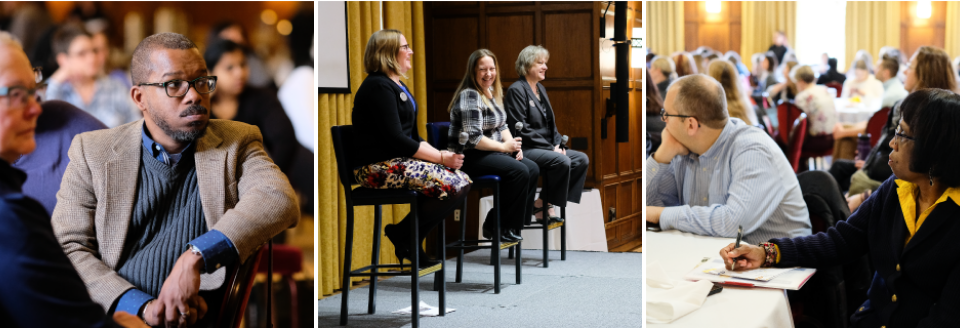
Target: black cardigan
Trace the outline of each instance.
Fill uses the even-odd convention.
[[[811,267],[825,267],[852,261],[867,253],[876,270],[866,301],[860,309],[856,309],[851,319],[854,327],[960,327],[960,316],[955,315],[960,308],[960,245],[957,241],[960,236],[960,206],[951,200],[938,204],[906,246],[903,245],[908,233],[897,192],[896,178],[891,176],[849,218],[824,232],[809,236],[769,240],[779,246],[781,257],[778,267],[802,266]]]
[[[561,136],[557,130],[554,113],[543,84],[537,83],[538,92],[543,99],[543,105],[536,97],[526,80],[522,78],[510,86],[507,90],[504,97],[504,106],[507,113],[507,125],[510,131],[522,137],[522,149],[539,149],[552,150],[561,143]],[[523,129],[517,134],[514,128],[516,122],[524,122]]]
[[[354,107],[352,112],[353,124],[355,128],[354,147],[351,157],[353,167],[367,165],[400,157],[412,157],[419,149],[421,140],[416,127],[416,112],[413,104],[414,100],[407,96],[397,84],[383,73],[376,72],[370,74],[362,83],[354,97]]]

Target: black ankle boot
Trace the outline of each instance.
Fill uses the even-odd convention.
[[[411,257],[409,253],[407,246],[409,243],[397,229],[396,225],[391,224],[384,227],[384,233],[387,237],[393,244],[395,247],[395,254],[399,260],[401,264],[405,258],[409,260]]]

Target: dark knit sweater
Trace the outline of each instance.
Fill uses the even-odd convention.
[[[185,152],[180,161],[174,166],[169,166],[152,157],[147,149],[143,148],[135,203],[122,256],[118,266],[117,272],[140,290],[154,296],[159,295],[162,286],[180,255],[185,251],[188,243],[208,231],[201,202],[193,152]]]
[[[784,267],[794,266],[825,267],[852,261],[867,253],[876,270],[866,301],[861,308],[851,309],[854,313],[851,319],[852,327],[960,327],[960,316],[955,315],[960,306],[960,245],[956,242],[960,233],[960,206],[951,200],[938,204],[925,220],[908,244],[904,246],[908,234],[897,191],[895,177],[891,176],[849,218],[824,232],[809,236],[769,240],[779,246],[781,259],[777,266]]]

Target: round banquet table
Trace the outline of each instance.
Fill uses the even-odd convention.
[[[872,117],[874,113],[881,109],[882,99],[876,98],[861,98],[859,102],[854,102],[849,98],[835,98],[834,102],[836,111],[838,116],[838,122],[844,124],[853,124],[867,121]]]

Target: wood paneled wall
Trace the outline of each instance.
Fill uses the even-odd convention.
[[[639,115],[635,124],[631,124],[631,132],[636,131],[637,138],[628,145],[613,145],[615,134],[613,117],[609,122],[609,138],[602,141],[600,137],[600,120],[606,114],[604,85],[599,68],[601,55],[599,39],[601,10],[606,3],[596,2],[424,2],[428,99],[430,111],[428,122],[450,121],[447,109],[457,85],[464,76],[468,57],[476,49],[487,48],[496,54],[500,65],[500,78],[505,89],[519,78],[513,66],[521,50],[528,45],[542,45],[551,51],[546,78],[542,83],[546,88],[556,115],[558,130],[572,138],[586,138],[587,148],[579,150],[587,154],[591,161],[586,183],[587,188],[599,188],[605,206],[611,201],[636,217],[640,217],[639,167],[642,156]],[[631,172],[636,171],[634,182],[624,184],[628,192],[608,193],[601,175],[617,172],[635,163],[637,169],[625,169]],[[468,213],[468,235],[476,234],[477,211],[470,209]],[[639,238],[641,224],[634,224],[632,233],[620,234],[632,238]],[[636,112],[640,112],[639,96],[632,96],[631,103]],[[458,234],[455,224],[450,224],[447,233],[448,239]],[[467,203],[476,207],[478,194],[472,192]],[[614,149],[618,148],[631,149],[620,159]],[[639,15],[640,1],[633,1],[633,6]],[[606,217],[576,219],[602,220],[606,223]],[[617,165],[619,159],[629,164]],[[612,164],[612,170],[601,169]]]
[[[642,242],[643,207],[642,198],[642,174],[646,139],[642,134],[643,119],[642,106],[643,97],[642,88],[643,71],[635,69],[630,71],[629,100],[630,141],[625,143],[616,143],[616,114],[607,118],[607,138],[601,140],[600,159],[596,162],[600,171],[600,181],[607,241],[609,250],[627,250],[638,247]],[[642,8],[640,1],[629,1],[628,23],[627,27],[628,33],[635,27],[641,27]],[[606,51],[601,54],[601,67],[616,67],[611,62],[615,60],[614,51]],[[604,79],[603,86],[602,108],[606,108],[606,103],[611,96],[609,84],[614,80]],[[614,16],[612,9],[606,18],[608,37],[612,36]],[[611,218],[611,209],[615,210],[616,216]]]
[[[931,1],[932,9],[930,18],[926,19],[918,18],[916,13],[917,1],[903,1],[901,4],[901,34],[900,38],[901,42],[900,47],[904,54],[909,58],[920,46],[927,45],[944,48],[945,44],[946,2],[940,1]]]
[[[686,51],[692,51],[701,46],[707,46],[717,51],[724,52],[731,50],[741,52],[741,3],[737,1],[721,1],[721,13],[707,13],[705,1],[692,1],[684,3],[684,42]]]

